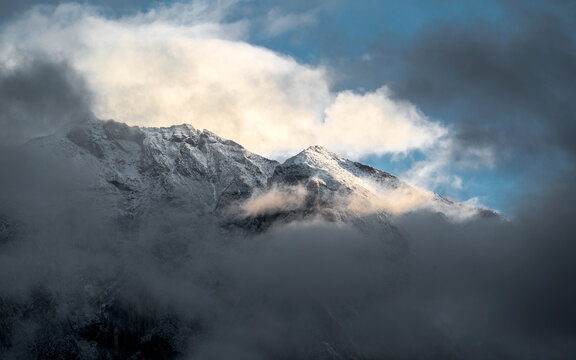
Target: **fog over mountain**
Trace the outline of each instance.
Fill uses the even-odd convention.
[[[249,152],[238,144],[185,124],[166,128],[139,128],[112,121],[88,120],[61,128],[52,135],[36,138],[18,146],[4,148],[2,155],[0,275],[1,351],[3,358],[78,359],[300,359],[543,358],[568,359],[574,352],[574,292],[568,284],[574,271],[571,212],[548,212],[560,197],[566,202],[573,193],[563,191],[569,184],[558,183],[551,194],[532,201],[529,210],[510,220],[491,211],[457,203],[411,185],[390,174],[345,159],[320,147],[310,147],[281,164]]]

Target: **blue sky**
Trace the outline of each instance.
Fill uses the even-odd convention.
[[[392,45],[407,41],[431,22],[456,20],[465,21],[469,18],[481,18],[491,21],[497,21],[501,15],[501,8],[492,1],[475,2],[465,1],[448,1],[434,2],[418,0],[404,1],[384,1],[368,0],[359,2],[351,1],[319,2],[315,25],[271,39],[261,39],[256,32],[253,37],[255,43],[285,53],[308,62],[338,62],[361,57],[370,51],[373,45],[383,42],[388,42]],[[300,11],[310,10],[305,8]]]

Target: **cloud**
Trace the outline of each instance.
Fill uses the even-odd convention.
[[[474,221],[484,215],[483,210],[478,203],[478,199],[471,199],[465,203],[454,203],[440,198],[431,191],[406,183],[384,186],[368,178],[359,178],[337,191],[328,190],[324,181],[313,176],[306,184],[302,183],[291,186],[280,186],[275,184],[268,189],[254,191],[249,198],[237,204],[229,206],[225,213],[238,219],[255,218],[269,215],[271,220],[277,217],[284,218],[286,223],[305,218],[309,220],[315,219],[319,222],[326,219],[359,219],[373,215],[380,215],[385,214],[389,220],[409,213],[430,212],[443,215],[448,220],[455,223]]]
[[[266,36],[273,37],[283,34],[292,30],[313,25],[316,21],[313,13],[292,13],[282,14],[279,10],[273,9],[268,12],[263,24],[263,28],[265,32]]]
[[[360,94],[349,91],[340,92],[333,103],[326,110],[326,118],[324,128],[318,130],[327,132],[327,137],[334,143],[328,144],[338,151],[353,154],[357,157],[366,153],[366,148],[371,148],[373,154],[396,153],[406,152],[412,150],[429,148],[448,131],[440,125],[430,121],[413,105],[407,102],[393,100],[389,88],[383,87],[373,92]]]
[[[414,162],[409,169],[398,175],[402,178],[409,182],[428,189],[436,189],[448,186],[454,192],[461,190],[464,186],[461,178],[453,173],[453,169],[464,170],[492,170],[496,168],[499,158],[496,149],[486,144],[464,143],[460,139],[458,134],[451,133],[452,137],[443,139],[437,142],[434,147],[428,150],[425,158]]]
[[[307,192],[304,186],[294,186],[283,188],[276,186],[273,187],[263,192],[256,191],[251,195],[252,196],[240,205],[244,216],[248,216],[263,215],[271,213],[284,212],[295,210],[303,206]]]
[[[136,125],[155,126],[189,123],[198,128],[205,128],[245,145],[250,150],[272,156],[283,156],[313,144],[325,145],[352,157],[368,154],[399,153],[428,147],[447,132],[443,127],[427,118],[410,103],[393,100],[390,91],[384,87],[373,92],[355,93],[348,91],[338,93],[331,90],[331,80],[325,67],[301,64],[291,58],[245,42],[248,22],[226,23],[223,19],[231,2],[212,7],[200,2],[189,6],[180,4],[154,9],[148,12],[109,20],[95,8],[72,4],[49,7],[36,7],[5,27],[0,36],[0,58],[10,67],[17,67],[30,53],[42,53],[49,59],[65,61],[84,78],[94,94],[93,110],[97,117],[110,118]]]
[[[393,98],[408,100],[430,117],[449,123],[449,135],[424,152],[426,159],[417,159],[411,169],[400,175],[419,185],[458,197],[474,195],[486,191],[485,178],[491,177],[490,193],[501,192],[500,199],[526,192],[528,186],[546,186],[545,181],[551,173],[569,173],[574,171],[576,149],[572,134],[576,131],[574,117],[576,107],[568,94],[576,93],[576,38],[573,31],[575,20],[572,2],[521,2],[513,0],[483,4],[484,9],[490,9],[490,13],[474,12],[471,4],[463,4],[464,11],[458,16],[448,17],[434,15],[408,38],[391,34],[376,39],[364,56],[355,60],[331,60],[339,74],[345,74],[338,86],[362,86],[373,90],[385,82],[393,92]],[[461,194],[452,192],[459,183],[463,186]],[[494,204],[496,196],[489,195]],[[446,14],[453,8],[446,6]]]
[[[131,223],[131,234],[109,214],[115,204],[83,188],[90,180],[72,170],[66,162],[50,160],[49,154],[27,154],[21,149],[6,151],[0,152],[0,356],[10,359],[65,356],[83,359],[175,356],[214,359],[320,358],[327,355],[344,358],[463,359],[574,359],[576,352],[576,292],[573,285],[576,263],[574,208],[576,201],[575,176],[547,173],[543,190],[524,198],[514,219],[504,222],[491,218],[455,224],[423,208],[394,218],[387,231],[374,231],[330,223],[296,224],[253,237],[224,235],[211,218],[152,205],[148,220]],[[0,76],[2,124],[14,139],[32,131],[41,133],[90,112],[92,101],[78,77],[79,72],[95,91],[99,112],[110,107],[104,88],[125,100],[134,114],[153,96],[140,89],[166,76],[176,83],[183,67],[168,59],[190,51],[189,44],[230,56],[229,46],[237,50],[241,62],[252,61],[283,80],[287,89],[294,92],[284,110],[307,109],[306,99],[299,99],[301,81],[324,85],[326,102],[311,113],[322,114],[313,129],[330,129],[331,124],[385,124],[403,132],[397,121],[407,121],[410,132],[433,126],[410,105],[390,99],[386,89],[359,94],[331,92],[322,70],[306,67],[303,77],[290,77],[304,66],[233,38],[204,39],[221,28],[218,23],[189,29],[181,47],[169,43],[161,49],[175,51],[168,56],[156,54],[166,37],[153,38],[156,31],[174,36],[174,28],[153,22],[157,30],[147,32],[150,14],[112,22],[78,7],[78,17],[54,23],[52,9],[30,15],[19,23],[39,38],[35,40],[14,24],[3,32],[0,50],[4,66]],[[442,155],[442,149],[479,148],[469,154],[491,166],[493,154],[482,150],[491,137],[489,130],[480,137],[466,136],[463,142],[440,144],[438,159],[458,159]],[[257,209],[277,209],[282,193],[269,198],[256,196]],[[572,129],[559,118],[552,117],[548,134]],[[275,77],[266,75],[257,81],[239,80],[238,91]],[[348,123],[350,103],[365,106]],[[546,138],[569,152],[571,145],[552,135]],[[237,73],[221,67],[226,75],[251,74],[247,64]],[[459,87],[449,83],[446,91],[455,99]],[[71,8],[61,6],[59,16],[75,15]],[[140,97],[125,97],[119,89],[130,92],[133,86]],[[545,90],[531,90],[546,98],[546,103],[553,104]],[[149,65],[135,60],[144,54],[151,56]],[[530,109],[541,108],[509,94]],[[353,140],[360,129],[345,127]],[[411,146],[427,146],[424,135]],[[288,125],[285,136],[301,134]],[[382,113],[393,118],[390,122],[377,120]],[[118,64],[120,53],[132,62]],[[265,89],[273,92],[279,85],[275,81]],[[390,137],[393,151],[403,151]],[[215,72],[216,84],[225,84]],[[551,107],[541,114],[555,115]],[[101,73],[95,64],[108,67]],[[52,49],[43,48],[50,38]],[[140,75],[134,84],[130,74]],[[174,64],[174,73],[164,71]],[[24,61],[32,53],[35,61]],[[77,46],[87,51],[70,51]],[[240,31],[244,25],[230,25]]]
[[[46,135],[63,126],[83,121],[93,117],[91,110],[92,100],[92,95],[81,77],[77,74],[75,70],[65,63],[52,62],[30,54],[31,58],[19,63],[16,67],[0,69],[0,126],[2,130],[0,134],[0,145],[10,145],[17,144],[37,136]]]
[[[574,117],[575,105],[567,96],[575,91],[576,77],[576,40],[572,31],[574,18],[573,5],[568,2],[544,2],[522,3],[514,1],[506,1],[499,5],[503,19],[431,22],[410,42],[396,49],[374,49],[372,67],[397,64],[392,87],[398,97],[417,102],[427,113],[451,118],[456,128],[455,139],[459,144],[454,155],[463,147],[489,147],[499,154],[499,159],[503,166],[515,165],[522,155],[547,157],[559,149],[573,158],[576,149],[570,135],[576,131]]]
[[[337,194],[326,195],[324,201],[314,201],[313,197],[322,196],[315,192],[311,192],[302,184],[294,186],[282,187],[275,185],[264,191],[255,191],[250,198],[240,204],[241,215],[247,217],[262,215],[282,213],[293,211],[301,211],[306,212],[312,210],[313,203],[320,203],[315,210],[321,212],[327,209],[333,209],[343,213],[347,211],[359,216],[380,212],[399,214],[417,209],[428,203],[435,196],[432,192],[408,185],[393,189],[385,189],[369,180],[358,180],[362,184],[361,188],[354,189],[344,194]]]
[[[404,186],[394,189],[386,189],[388,190],[379,189],[377,185],[370,186],[366,183],[369,188],[369,195],[363,194],[359,192],[352,193],[347,200],[347,208],[354,213],[363,214],[368,214],[382,211],[394,214],[398,214],[410,211],[419,208],[433,198],[433,193],[422,189],[410,186]]]
[[[515,220],[503,222],[496,218],[480,218],[464,223],[454,223],[423,209],[394,217],[386,230],[316,221],[312,223],[295,223],[250,237],[223,233],[206,214],[181,213],[181,209],[151,206],[148,220],[133,223],[129,234],[108,213],[113,204],[101,203],[83,186],[88,183],[64,161],[51,162],[49,157],[19,152],[0,154],[0,163],[8,175],[0,178],[3,216],[9,202],[21,210],[16,235],[0,244],[0,323],[0,354],[6,358],[33,358],[50,351],[86,359],[108,356],[128,358],[140,351],[142,355],[165,355],[209,359],[233,358],[262,359],[282,357],[312,359],[334,353],[344,358],[450,358],[485,359],[496,355],[510,359],[538,359],[540,354],[553,354],[561,360],[574,358],[575,291],[572,286],[576,253],[573,237],[574,178],[554,179],[548,191],[526,199]]]
[[[576,262],[574,210],[576,195],[574,175],[546,173],[544,190],[523,199],[513,220],[481,219],[463,223],[450,222],[425,208],[395,217],[385,231],[329,223],[295,224],[253,237],[226,235],[210,216],[154,204],[146,221],[125,224],[110,216],[115,202],[86,189],[92,178],[76,172],[66,161],[50,159],[50,154],[29,154],[21,148],[0,151],[0,357],[11,359],[65,356],[82,359],[178,356],[211,359],[318,358],[328,356],[346,358],[465,359],[573,359],[576,353],[576,292],[573,285]],[[227,83],[220,76],[237,77],[237,92],[251,85],[262,98],[250,100],[257,104],[277,101],[283,121],[291,117],[293,109],[311,112],[316,122],[303,122],[297,132],[290,123],[280,128],[297,143],[310,136],[306,129],[324,130],[336,139],[350,133],[350,150],[365,154],[378,141],[368,135],[366,148],[358,144],[357,130],[366,133],[365,124],[394,128],[396,133],[415,132],[416,140],[407,139],[407,147],[427,146],[426,129],[438,136],[442,131],[409,104],[391,99],[387,88],[363,93],[332,92],[323,69],[304,66],[231,36],[232,29],[242,32],[246,24],[222,25],[207,19],[199,27],[168,26],[150,13],[113,22],[82,7],[41,8],[5,28],[1,36],[0,111],[6,141],[42,133],[90,114],[92,109],[120,112],[121,102],[105,97],[113,93],[127,103],[128,114],[138,114],[155,95],[190,112],[171,87],[151,94],[143,90],[166,77],[175,84],[195,61],[194,51],[204,50],[221,63],[212,74],[214,87],[197,92],[209,97]],[[439,144],[439,159],[458,159],[442,155],[442,149],[476,148],[469,154],[491,166],[493,154],[484,151],[485,138],[468,136],[466,142]],[[260,109],[257,105],[244,106],[235,94],[220,95],[209,108]],[[271,197],[255,195],[256,210],[277,209],[284,198],[280,190]],[[237,54],[242,67],[230,70],[221,58]],[[247,130],[222,114],[221,128],[228,124],[244,137]],[[376,151],[405,152],[390,133],[390,144]],[[308,109],[309,94],[327,101],[313,110]],[[551,124],[555,131],[568,131],[572,128],[555,117]],[[253,79],[249,61],[262,68],[264,76]],[[146,109],[158,117],[167,107],[157,105]],[[351,103],[362,107],[357,114],[350,114]],[[569,150],[569,145],[552,136],[563,148]],[[183,66],[171,58],[188,59]]]

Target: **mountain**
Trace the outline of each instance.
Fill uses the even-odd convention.
[[[456,219],[461,219],[477,215],[488,216],[494,214],[487,210],[453,202],[427,190],[408,184],[395,176],[366,165],[348,160],[319,146],[311,146],[281,164],[250,152],[237,143],[222,138],[206,130],[200,131],[189,125],[178,125],[160,128],[130,126],[113,121],[90,121],[59,133],[33,140],[28,146],[72,161],[76,167],[90,174],[86,187],[100,194],[100,199],[114,216],[127,221],[142,221],[159,207],[207,216],[218,222],[225,228],[264,230],[275,223],[319,219],[331,221],[357,222],[362,218],[377,216],[379,222],[387,223],[392,214],[426,208]]]
[[[398,214],[415,211],[431,212],[445,221],[461,221],[467,217],[496,216],[493,212],[458,203],[406,182],[393,175],[348,159],[314,145],[281,163],[250,152],[237,143],[187,125],[158,128],[135,127],[113,121],[89,121],[31,141],[1,157],[0,202],[0,358],[77,359],[226,359],[238,352],[240,358],[287,359],[365,359],[346,327],[364,323],[373,316],[370,304],[378,307],[398,285],[408,265],[409,244],[395,220]]]

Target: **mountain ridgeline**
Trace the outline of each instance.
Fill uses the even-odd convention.
[[[424,189],[413,186],[388,173],[363,164],[345,159],[319,146],[312,146],[281,164],[248,151],[233,141],[224,139],[206,130],[200,132],[189,125],[179,125],[163,128],[149,128],[133,127],[113,121],[94,121],[76,127],[64,133],[36,139],[30,145],[71,161],[85,172],[89,172],[91,181],[86,186],[109,200],[108,209],[119,217],[129,220],[142,220],[158,207],[177,209],[183,212],[191,211],[199,215],[210,215],[224,226],[233,226],[264,230],[275,222],[284,223],[299,220],[355,221],[368,215],[377,215],[384,223],[393,214],[425,208],[456,218],[496,215],[491,211],[453,202]]]
[[[158,128],[135,127],[113,121],[90,121],[32,140],[2,158],[0,210],[0,359],[216,359],[364,359],[387,358],[398,351],[379,346],[379,340],[368,337],[361,347],[350,331],[379,333],[368,319],[389,309],[381,307],[388,295],[401,286],[408,263],[409,245],[396,219],[406,213],[423,212],[448,223],[480,218],[499,218],[494,212],[454,202],[377,169],[343,158],[319,146],[312,146],[281,163],[249,152],[237,143],[187,125]]]

